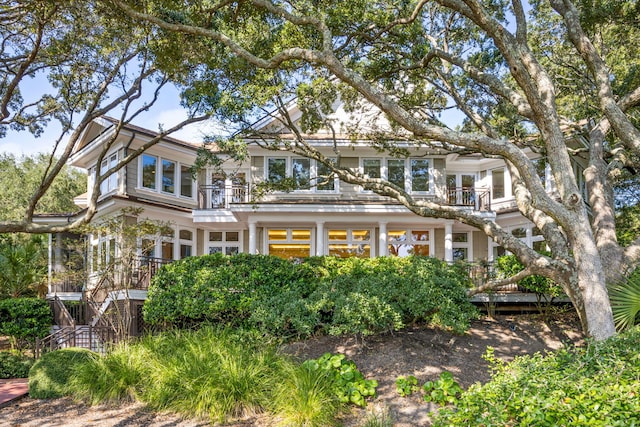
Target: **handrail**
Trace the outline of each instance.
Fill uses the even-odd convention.
[[[67,308],[59,297],[55,295],[52,301],[54,306],[53,308],[54,316],[55,323],[62,326],[70,326],[75,327],[76,323],[74,318],[69,312]],[[58,314],[60,317],[59,319]]]
[[[487,211],[491,210],[490,195],[491,194],[489,189],[477,189],[474,187],[447,187],[445,204],[452,206],[465,206],[472,207],[476,210],[481,211]]]
[[[231,204],[240,203],[245,203],[249,202],[249,184],[243,184],[220,185],[218,184],[200,186],[198,190],[198,209],[227,209]]]

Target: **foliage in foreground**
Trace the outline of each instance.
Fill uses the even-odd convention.
[[[437,427],[469,425],[500,426],[557,426],[561,425],[600,426],[627,426],[640,424],[640,400],[637,393],[640,388],[640,327],[632,330],[603,342],[591,343],[588,347],[563,349],[545,356],[540,354],[519,357],[507,364],[494,358],[490,350],[487,356],[494,371],[491,381],[484,385],[475,384],[463,393],[455,409],[441,409],[433,425]]]
[[[19,378],[27,378],[30,369],[34,362],[34,359],[15,351],[0,351],[0,379]]]
[[[316,333],[369,335],[403,328],[407,323],[424,322],[461,332],[465,330],[477,312],[467,298],[468,276],[457,267],[432,258],[422,257],[397,258],[385,257],[370,259],[322,257],[313,257],[297,263],[270,256],[241,254],[229,257],[217,254],[183,259],[166,266],[155,276],[144,307],[145,321],[156,326],[187,326],[209,321],[231,326],[242,326],[275,336],[304,338]]]
[[[343,405],[344,398],[338,391],[336,377],[328,369],[311,369],[308,364],[300,365],[277,353],[274,346],[268,345],[251,333],[239,330],[220,330],[206,327],[196,331],[174,331],[146,337],[135,343],[119,346],[105,357],[92,357],[74,370],[74,375],[69,384],[70,393],[76,397],[93,404],[108,402],[139,401],[156,410],[175,412],[185,416],[220,422],[248,413],[267,412],[287,425],[325,426],[334,424],[336,416]],[[348,361],[339,364],[351,367],[352,383],[370,385]]]
[[[36,361],[29,372],[29,396],[36,399],[55,398],[61,397],[71,393],[70,386],[70,380],[75,373],[75,369],[96,357],[95,353],[85,349],[75,348],[67,348],[58,350],[44,354],[41,358]]]
[[[640,322],[640,267],[637,267],[633,272],[624,282],[614,284],[609,287],[609,292],[614,319],[616,326],[619,330],[629,329]]]
[[[13,347],[22,348],[35,342],[36,338],[44,338],[49,332],[53,318],[47,301],[42,299],[34,298],[9,298],[11,299],[0,300],[0,335],[4,335],[9,336]]]

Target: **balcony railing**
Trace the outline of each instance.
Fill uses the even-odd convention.
[[[480,211],[487,211],[491,210],[490,193],[489,189],[476,189],[472,187],[449,187],[447,190],[447,197],[446,201],[449,206],[458,206],[471,207],[475,210]]]
[[[199,194],[198,201],[199,209],[224,209],[229,208],[230,205],[236,203],[247,203],[249,200],[249,188],[248,184],[219,185],[207,185],[199,187]]]

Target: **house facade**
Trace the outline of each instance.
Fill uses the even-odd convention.
[[[220,168],[206,168],[193,173],[192,168],[196,160],[199,145],[167,137],[102,182],[95,222],[124,213],[123,209],[138,209],[139,214],[124,219],[133,225],[142,219],[163,222],[169,225],[162,235],[138,236],[137,253],[141,259],[154,260],[159,264],[195,255],[222,253],[228,255],[239,253],[266,254],[287,258],[329,255],[343,257],[407,256],[412,254],[436,257],[445,261],[490,262],[505,252],[482,232],[457,221],[417,216],[396,201],[334,178],[324,166],[315,160],[265,148],[261,143],[249,141],[249,156],[241,165],[229,162]],[[369,143],[321,129],[307,138],[324,156],[366,176],[385,179],[403,188],[416,199],[432,199],[461,210],[473,211],[499,224],[537,250],[544,249],[545,244],[538,230],[517,211],[513,197],[509,173],[502,160],[484,157],[479,154],[453,154],[437,148],[415,147],[408,143],[403,146],[406,156],[394,157],[377,151]],[[130,125],[124,126],[116,136],[116,120],[100,117],[87,129],[70,161],[70,165],[87,170],[89,189],[97,172],[104,172],[155,136],[153,131]],[[89,274],[83,290],[97,286],[98,275],[119,253],[118,236],[98,233],[86,236],[86,269]],[[271,191],[256,197],[254,189],[264,182],[276,182],[286,178],[295,183],[295,189],[287,192]],[[275,117],[258,122],[256,127],[286,142],[287,134]],[[62,270],[61,241],[53,236],[51,255],[51,272]],[[539,160],[540,177],[550,192],[554,190],[543,160]],[[115,139],[107,156],[98,164],[99,148],[114,135]],[[51,279],[50,293],[71,298]],[[344,126],[349,117],[338,107],[335,118]],[[91,194],[76,197],[76,203],[83,208]],[[289,113],[295,121],[301,114],[294,106]],[[139,286],[140,292],[135,299],[145,299],[145,286]]]

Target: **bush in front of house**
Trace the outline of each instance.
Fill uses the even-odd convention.
[[[9,299],[0,300],[0,335],[9,336],[13,347],[19,349],[33,344],[37,338],[42,338],[48,335],[52,324],[52,314],[48,302],[45,300],[37,298],[11,298]]]
[[[9,351],[0,351],[0,379],[23,378],[27,378],[30,369],[34,362],[34,359],[19,352],[11,350]]]
[[[268,412],[287,425],[305,425],[309,426],[334,425],[336,416],[343,407],[336,389],[335,379],[321,370],[311,371],[281,354],[261,336],[239,329],[223,329],[211,327],[203,327],[198,330],[174,330],[151,336],[146,336],[135,342],[119,345],[105,357],[92,357],[77,367],[68,387],[73,396],[93,404],[138,401],[155,410],[173,412],[191,418],[204,419],[220,423],[250,413]]]
[[[230,257],[217,255],[187,258],[164,267],[154,278],[144,308],[145,321],[155,326],[172,327],[183,327],[206,322],[212,322],[232,326],[243,326],[276,336],[288,338],[304,338],[316,333],[365,335],[401,329],[408,324],[418,322],[427,323],[460,332],[464,331],[477,312],[465,293],[469,286],[468,276],[457,267],[432,258],[422,257],[395,258],[385,257],[366,259],[353,258],[313,257],[296,263],[270,256],[242,254]]]
[[[97,354],[86,349],[78,348],[66,348],[46,353],[34,363],[29,372],[29,396],[37,399],[56,398],[71,394],[70,379],[74,374],[75,369],[79,366],[98,356]]]
[[[471,425],[517,426],[628,426],[640,424],[640,399],[638,394],[640,389],[640,327],[602,342],[592,343],[583,348],[567,348],[545,355],[522,356],[509,363],[500,362],[489,352],[487,357],[493,369],[492,380],[485,385],[475,384],[463,393],[455,407],[441,410],[432,425],[437,427]]]

